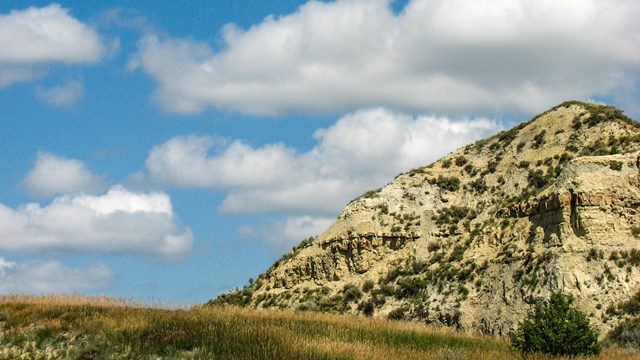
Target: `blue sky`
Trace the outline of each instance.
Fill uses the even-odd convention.
[[[611,103],[636,119],[640,117],[640,5],[635,1],[527,1],[463,0],[213,1],[155,1],[58,1],[4,1],[0,3],[0,195],[0,293],[72,293],[109,295],[163,303],[203,302],[258,275],[299,241],[324,231],[348,201],[371,188],[383,186],[397,174],[429,163],[461,146],[514,125],[565,100],[577,99]]]

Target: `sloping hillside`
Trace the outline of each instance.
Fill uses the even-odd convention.
[[[397,319],[410,319],[480,331],[490,334],[506,334],[524,317],[534,299],[547,297],[552,290],[560,289],[575,296],[577,305],[600,330],[608,331],[624,316],[607,310],[632,297],[640,288],[640,125],[613,107],[568,101],[516,127],[460,149],[430,165],[400,175],[384,188],[370,191],[348,204],[334,224],[317,238],[307,240],[276,263],[253,284],[240,291],[219,297],[214,303],[233,303],[262,308],[272,307],[381,316]]]

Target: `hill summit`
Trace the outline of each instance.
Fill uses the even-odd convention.
[[[262,308],[279,308],[359,314],[420,321],[499,335],[510,333],[537,299],[546,298],[554,291],[560,290],[575,297],[577,306],[601,330],[606,331],[620,323],[625,315],[615,311],[616,307],[640,292],[640,125],[614,107],[572,101],[561,104],[512,129],[462,148],[430,165],[401,174],[385,187],[370,191],[349,203],[332,226],[319,236],[305,240],[244,289],[220,296],[211,303],[225,303]]]

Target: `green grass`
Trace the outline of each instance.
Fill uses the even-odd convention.
[[[358,317],[308,313],[248,310],[210,306],[198,306],[188,309],[167,309],[148,307],[125,301],[101,298],[0,296],[0,359],[132,359],[388,359],[392,358],[413,359],[519,359],[520,355],[512,351],[506,341],[477,335],[458,333],[448,329],[428,327],[419,324]],[[605,352],[604,359],[632,359],[632,354]],[[549,359],[542,355],[530,359]]]

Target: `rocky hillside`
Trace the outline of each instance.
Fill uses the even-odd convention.
[[[219,297],[214,303],[226,302],[261,308],[278,308],[351,313],[400,319],[408,319],[478,330],[490,334],[506,334],[524,317],[535,299],[548,297],[551,291],[559,289],[576,297],[576,304],[601,331],[608,331],[626,316],[615,308],[640,290],[640,125],[613,107],[568,101],[512,129],[460,149],[432,164],[400,175],[384,188],[370,191],[348,204],[335,223],[320,236],[306,240],[243,290]]]

